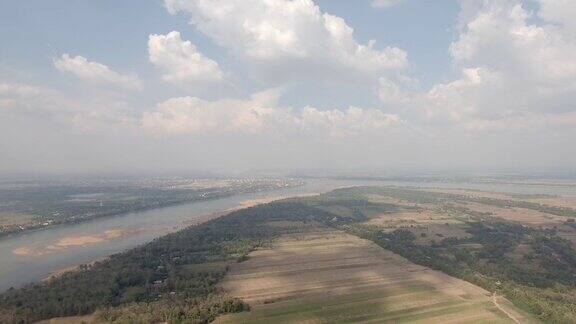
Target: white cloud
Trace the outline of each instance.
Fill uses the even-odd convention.
[[[57,112],[67,110],[67,105],[62,105],[63,101],[63,96],[56,91],[43,87],[11,82],[0,82],[0,113],[12,113],[25,114],[36,113]]]
[[[281,89],[272,89],[254,94],[246,99],[232,99],[206,100],[195,97],[180,97],[172,98],[158,104],[153,110],[140,115],[125,102],[107,98],[72,98],[54,90],[24,84],[8,83],[0,83],[0,116],[19,116],[26,119],[39,120],[48,125],[60,125],[59,127],[84,133],[137,133],[139,128],[149,133],[162,136],[195,135],[200,137],[218,134],[250,134],[260,136],[279,136],[284,139],[293,140],[302,136],[308,140],[327,138],[339,138],[382,134],[388,129],[405,123],[398,116],[385,113],[378,109],[351,107],[344,109],[320,109],[308,106],[301,109],[278,106],[278,100],[282,93]]]
[[[163,79],[168,82],[174,83],[185,87],[206,86],[223,81],[224,75],[219,66],[218,63],[208,58],[198,51],[196,47],[189,41],[182,40],[180,33],[176,31],[172,31],[166,35],[150,35],[148,43],[149,60],[163,71]]]
[[[121,74],[111,69],[107,66],[101,63],[90,61],[81,56],[72,57],[68,54],[63,54],[60,58],[54,59],[54,64],[57,69],[61,71],[71,73],[82,80],[101,85],[121,87],[122,88],[132,90],[138,90],[142,88],[142,84],[139,78],[135,75],[127,75]]]
[[[184,96],[156,102],[166,89],[155,89],[129,97],[114,92],[86,89],[59,90],[15,82],[0,82],[0,170],[60,170],[64,172],[94,170],[171,170],[285,167],[318,167],[412,166],[423,167],[530,165],[574,165],[576,155],[569,149],[576,134],[576,28],[574,17],[576,0],[460,0],[461,8],[454,41],[448,50],[456,73],[453,78],[421,91],[415,79],[408,78],[408,55],[398,48],[359,39],[353,29],[341,18],[324,12],[310,0],[164,0],[169,12],[186,15],[196,30],[217,46],[219,56],[211,56],[198,42],[186,40],[177,32],[148,36],[148,58],[164,80],[184,88]],[[79,56],[65,54],[53,60],[56,68],[86,81],[115,89],[141,89],[142,83],[137,77]],[[277,89],[238,99],[223,91],[232,92],[236,95],[279,84],[290,92],[284,95]],[[19,68],[0,67],[12,75],[2,80],[28,80],[32,76]],[[403,0],[370,0],[374,7],[386,8]],[[378,109],[367,107],[376,98],[368,97],[375,86],[381,102]],[[347,102],[337,109],[325,104],[340,101]],[[243,89],[231,89],[231,78]],[[541,5],[527,11],[529,1]],[[226,69],[216,61],[225,56]],[[436,73],[425,79],[442,76]]]
[[[467,24],[460,37],[451,47],[451,52],[456,63],[465,68],[480,68],[492,70],[504,79],[501,83],[506,86],[501,92],[505,103],[517,101],[522,104],[511,108],[529,110],[546,110],[565,109],[557,106],[563,104],[556,99],[567,96],[576,98],[576,38],[568,36],[564,27],[549,23],[535,24],[529,23],[530,13],[523,8],[521,2],[513,0],[501,1],[486,0]],[[485,109],[500,109],[497,107],[485,107]]]
[[[399,4],[405,0],[373,0],[371,4],[373,8],[388,8]]]
[[[27,98],[40,96],[44,94],[49,93],[50,91],[41,87],[38,87],[25,84],[16,83],[0,82],[0,96],[7,98],[7,97],[14,98]]]
[[[312,132],[320,132],[333,137],[344,137],[376,132],[383,130],[390,127],[402,124],[403,122],[397,115],[387,114],[377,109],[365,109],[352,106],[344,110],[335,109],[323,111],[313,107],[306,107],[303,111],[300,116],[296,117],[297,123],[299,123],[302,129]]]
[[[265,126],[264,119],[273,114],[272,109],[263,107],[262,103],[256,96],[248,100],[228,99],[223,99],[215,101],[208,101],[195,97],[180,97],[169,99],[157,105],[156,111],[143,113],[142,126],[149,131],[159,134],[173,135],[194,133],[219,132],[257,132]]]
[[[384,73],[401,70],[407,66],[407,54],[397,47],[386,47],[382,49],[376,49],[374,40],[364,44],[358,42],[354,36],[354,31],[342,18],[322,12],[311,0],[290,1],[286,0],[165,0],[165,4],[170,13],[187,12],[190,16],[190,22],[199,30],[221,46],[231,50],[252,64],[256,64],[268,75],[278,79],[310,77],[316,76],[334,80],[361,80],[367,77],[376,78]]]
[[[513,0],[499,1],[489,1],[485,0],[476,13],[466,24],[464,29],[459,38],[451,47],[451,53],[455,61],[462,66],[475,67],[486,67],[504,72],[519,79],[527,80],[532,79],[544,87],[555,87],[565,84],[573,85],[576,80],[576,57],[573,53],[576,48],[575,38],[567,36],[564,28],[555,24],[529,24],[531,14],[522,7],[522,2]]]
[[[275,106],[279,93],[274,90],[259,93],[246,100],[236,99],[224,99],[213,101],[209,101],[193,97],[186,97],[172,98],[157,105],[156,110],[144,114],[142,120],[142,127],[152,133],[169,136],[173,135],[192,134],[205,135],[209,133],[279,134],[289,136],[307,134],[316,137],[342,137],[375,132],[403,123],[397,116],[384,113],[376,109],[366,109],[351,107],[345,110],[334,109],[330,110],[322,110],[312,107],[306,107],[299,111],[289,108],[280,108]]]
[[[576,21],[574,18],[576,11],[576,1],[570,0],[539,0],[540,5],[540,9],[538,13],[539,17],[547,21],[562,24],[564,28],[564,30],[571,33],[573,38],[576,33]]]
[[[537,23],[530,19],[532,14],[525,9],[520,0],[462,0],[461,31],[457,40],[449,47],[455,66],[461,70],[461,76],[453,81],[436,85],[426,92],[409,91],[396,83],[381,78],[380,97],[385,104],[391,102],[404,108],[404,112],[412,122],[452,123],[455,127],[470,130],[501,129],[505,127],[531,129],[527,125],[543,128],[555,124],[563,125],[556,116],[565,116],[576,109],[576,37],[570,37],[569,25],[561,23],[566,18],[559,13],[573,5],[563,1],[541,0],[542,8],[538,15],[549,20]],[[535,122],[539,115],[542,122]]]
[[[101,133],[109,131],[124,130],[135,125],[132,108],[125,102],[100,96],[92,98],[82,98],[72,97],[52,89],[19,83],[0,82],[0,117],[6,118],[15,116],[27,120],[35,120],[47,125],[56,125],[61,129],[71,129],[76,131]]]

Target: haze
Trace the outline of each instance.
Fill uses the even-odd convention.
[[[454,0],[440,1],[392,0],[281,0],[259,1],[255,0],[75,1],[1,1],[0,9],[0,173],[167,171],[329,168],[572,168],[575,162],[576,115],[576,2],[567,0]]]

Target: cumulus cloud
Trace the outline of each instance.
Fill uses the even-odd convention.
[[[233,99],[224,99],[213,101],[209,101],[194,97],[182,97],[172,98],[158,104],[155,111],[143,113],[142,126],[153,133],[170,135],[213,132],[259,132],[265,125],[265,119],[274,114],[273,108],[264,107],[274,102],[277,98],[275,92],[257,94],[247,100]]]
[[[497,1],[484,0],[474,16],[466,24],[464,29],[459,38],[450,48],[451,53],[456,63],[465,66],[488,67],[511,74],[517,74],[517,78],[528,79],[534,79],[544,87],[546,82],[551,87],[557,87],[563,84],[574,85],[576,73],[576,58],[574,54],[576,43],[573,37],[566,37],[565,30],[562,26],[548,23],[538,24],[532,24],[528,22],[532,14],[523,8],[521,2],[513,0]]]
[[[0,96],[5,99],[26,98],[36,97],[51,92],[45,88],[33,86],[25,84],[16,83],[0,82]]]
[[[7,118],[17,117],[27,120],[35,120],[47,125],[56,125],[62,129],[70,129],[83,132],[100,132],[114,131],[120,129],[126,129],[135,125],[132,107],[122,101],[100,96],[92,98],[82,98],[72,97],[56,90],[44,87],[12,82],[0,82],[0,117]]]
[[[54,59],[54,66],[59,70],[65,72],[70,73],[83,80],[94,84],[119,87],[124,89],[133,90],[138,90],[142,88],[142,84],[139,78],[135,75],[129,75],[121,74],[111,69],[107,66],[101,63],[87,60],[85,57],[79,56],[72,57],[68,54],[64,54],[59,58]]]
[[[128,98],[90,90],[74,93],[15,82],[0,82],[0,152],[0,170],[21,166],[27,160],[31,170],[60,168],[67,171],[78,162],[98,170],[120,165],[126,171],[146,164],[150,170],[166,169],[181,170],[196,168],[293,166],[324,168],[332,162],[344,166],[381,166],[387,163],[403,167],[408,163],[421,167],[436,166],[488,166],[545,164],[574,165],[575,155],[569,150],[576,133],[576,31],[573,16],[575,2],[570,0],[536,0],[540,5],[531,11],[526,9],[527,0],[459,0],[462,7],[453,42],[448,50],[456,74],[450,79],[422,90],[409,72],[407,54],[399,48],[359,41],[353,30],[342,18],[322,12],[311,0],[165,0],[165,6],[172,14],[181,13],[189,17],[192,25],[222,50],[236,83],[247,85],[233,92],[249,93],[264,87],[280,86],[290,94],[275,89],[235,99],[219,90],[229,86],[229,78],[218,63],[177,32],[148,36],[148,57],[164,79],[185,89],[183,96],[157,101],[163,89],[135,96],[131,105]],[[125,89],[141,89],[139,77],[119,73],[103,64],[65,54],[53,61],[56,68],[94,84]],[[373,98],[368,96],[375,88],[380,99],[379,107],[370,108]],[[368,1],[376,7],[385,7],[402,1]],[[348,102],[338,108],[325,106],[341,99]],[[193,92],[207,85],[204,95]],[[321,91],[337,96],[324,99]],[[306,99],[317,101],[312,106]],[[318,82],[328,80],[345,83]]]
[[[121,133],[138,133],[139,129],[151,134],[169,137],[183,135],[191,135],[202,136],[218,134],[249,134],[261,136],[278,136],[288,139],[304,136],[309,139],[354,137],[359,135],[374,134],[405,123],[396,115],[386,113],[378,109],[370,108],[349,107],[345,109],[321,109],[309,106],[298,109],[290,107],[279,107],[278,102],[283,90],[278,88],[256,93],[245,99],[226,98],[215,100],[207,100],[191,96],[171,98],[157,104],[153,110],[139,114],[128,103],[110,98],[73,98],[51,89],[16,83],[0,83],[0,116],[19,116],[36,120],[41,120],[46,124],[59,125],[68,129],[90,133],[114,132]]]
[[[488,110],[506,110],[505,104],[513,111],[529,110],[552,111],[557,110],[576,109],[576,107],[563,107],[576,97],[576,38],[568,37],[564,26],[548,22],[537,24],[528,22],[532,14],[525,9],[520,1],[512,0],[502,1],[484,0],[476,13],[467,23],[460,37],[451,47],[451,53],[456,63],[465,69],[476,68],[490,70],[492,74],[497,74],[500,78],[492,78],[493,82],[486,82],[486,87],[498,85],[504,105],[482,107]],[[563,4],[563,9],[570,11],[570,2],[555,1],[557,5]],[[542,4],[552,2],[549,0],[544,0]],[[488,92],[486,96],[495,94]]]
[[[574,14],[576,11],[576,2],[571,0],[539,0],[540,8],[538,16],[547,21],[562,24],[563,30],[570,33],[571,33],[573,37],[576,32],[576,21],[574,18]]]
[[[205,135],[209,133],[233,133],[256,134],[298,135],[307,134],[313,136],[344,137],[377,131],[403,123],[397,116],[384,113],[376,109],[364,109],[356,107],[350,107],[344,110],[335,109],[329,110],[322,110],[312,107],[305,107],[299,111],[289,108],[275,107],[278,96],[277,89],[256,94],[247,99],[225,99],[209,101],[194,97],[184,97],[172,98],[158,104],[155,110],[144,114],[142,120],[143,128],[155,134],[172,136],[177,135],[190,134]]]
[[[488,130],[492,127],[503,129],[505,124],[510,128],[529,128],[536,125],[541,126],[551,123],[559,123],[560,117],[576,110],[576,54],[576,38],[571,37],[570,27],[560,13],[564,10],[569,11],[574,2],[558,0],[541,0],[541,8],[538,14],[544,21],[537,23],[531,19],[533,14],[524,8],[521,0],[462,0],[461,29],[459,36],[449,47],[455,66],[461,70],[461,76],[453,81],[434,85],[428,92],[412,92],[386,79],[381,79],[379,98],[384,102],[393,102],[411,114],[411,121],[416,122],[423,119],[436,122],[449,122],[457,127],[472,130]],[[535,122],[539,118],[545,122]]]
[[[132,109],[127,103],[104,96],[93,96],[86,98],[75,93],[69,94],[43,86],[0,80],[0,153],[0,172],[10,172],[39,173],[43,172],[80,173],[109,171],[113,168],[128,170],[132,167],[137,167],[140,159],[138,154],[146,149],[137,150],[136,145],[147,148],[151,143],[135,140],[138,131]],[[147,158],[154,159],[156,152]]]
[[[218,63],[199,52],[195,46],[189,41],[182,40],[180,33],[175,30],[165,35],[150,35],[148,43],[149,61],[161,69],[163,73],[162,77],[165,81],[187,87],[204,86],[213,85],[224,80],[224,75]]]
[[[48,112],[57,112],[67,109],[67,105],[62,105],[64,97],[56,91],[44,87],[12,82],[0,82],[0,112],[5,114],[12,113],[27,114],[37,112],[43,113]]]
[[[230,50],[254,64],[258,64],[276,78],[296,78],[322,75],[328,78],[333,78],[335,74],[339,76],[339,80],[359,79],[369,77],[375,78],[384,73],[401,70],[407,66],[407,53],[396,47],[389,46],[382,49],[377,49],[374,40],[364,44],[358,42],[354,36],[354,30],[340,17],[321,12],[320,8],[311,0],[290,1],[286,0],[165,0],[165,5],[170,13],[184,12],[189,14],[191,24],[219,45]]]
[[[366,109],[352,106],[343,110],[338,109],[326,110],[322,110],[312,107],[307,107],[302,111],[301,115],[295,118],[300,127],[308,131],[315,132],[319,131],[334,137],[344,137],[376,132],[384,130],[387,128],[403,124],[403,122],[397,115],[385,113],[377,109]]]
[[[373,8],[388,8],[399,4],[405,0],[373,0],[371,4]]]

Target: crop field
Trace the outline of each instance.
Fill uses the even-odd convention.
[[[469,211],[475,212],[479,215],[483,215],[517,223],[535,228],[554,228],[562,232],[560,236],[570,238],[575,228],[568,228],[565,223],[574,217],[567,210],[566,215],[553,213],[552,209],[563,208],[569,210],[572,202],[576,202],[576,198],[568,196],[524,195],[461,189],[421,189],[417,190],[425,195],[426,193],[452,195],[445,197],[435,197],[436,201],[432,202],[417,202],[391,198],[384,195],[372,194],[365,197],[371,201],[379,203],[386,201],[393,202],[401,206],[415,208],[415,211],[391,213],[386,215],[379,215],[371,220],[369,224],[378,225],[383,228],[402,228],[422,226],[433,226],[433,224],[457,224],[471,220],[468,216],[463,219],[457,214],[469,214]],[[450,206],[455,213],[448,213],[445,206]],[[484,216],[477,216],[477,220],[484,218]]]
[[[442,189],[434,188],[432,189],[425,189],[426,191],[451,194],[460,195],[498,199],[507,199],[530,202],[535,203],[552,206],[568,208],[576,208],[576,196],[572,195],[554,195],[534,194],[532,195],[528,194],[524,195],[520,194],[509,194],[498,192],[458,189]],[[523,209],[520,211],[524,212],[527,210]]]
[[[529,199],[529,201],[532,201],[538,203],[558,206],[570,208],[576,208],[576,197],[574,196],[561,196],[557,197],[551,197],[539,198]]]
[[[406,225],[433,224],[462,224],[458,220],[429,210],[425,210],[421,211],[403,211],[385,214],[380,214],[373,217],[366,224],[381,225],[396,227]]]
[[[492,214],[492,216],[506,220],[518,222],[528,226],[534,226],[557,225],[564,223],[566,221],[566,217],[558,216],[538,211],[522,208],[503,208],[477,203],[470,203],[462,204],[460,205],[464,207],[475,211]]]
[[[461,195],[467,195],[472,196],[492,198],[499,199],[508,199],[512,197],[504,193],[488,191],[473,190],[467,189],[458,189],[436,188],[427,188],[423,190],[431,192],[435,192],[452,194]]]
[[[231,295],[242,299],[251,306],[251,311],[217,318],[217,323],[281,323],[289,322],[312,323],[372,322],[457,323],[473,321],[477,323],[512,323],[523,318],[521,313],[508,304],[501,306],[488,291],[466,282],[415,264],[366,240],[335,230],[320,230],[303,234],[290,234],[282,236],[271,249],[258,250],[250,254],[248,261],[234,265],[220,286]]]

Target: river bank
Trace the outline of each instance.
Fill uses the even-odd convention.
[[[13,287],[18,287],[31,282],[37,282],[55,272],[82,264],[88,263],[148,242],[158,237],[213,218],[238,208],[243,208],[259,203],[263,203],[286,197],[315,194],[349,186],[387,185],[456,188],[468,188],[472,189],[521,193],[574,194],[573,188],[545,187],[514,185],[469,184],[365,181],[354,180],[313,179],[307,182],[304,186],[273,191],[239,195],[215,200],[200,202],[129,214],[117,217],[94,220],[89,222],[25,234],[0,241],[0,291]]]

